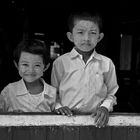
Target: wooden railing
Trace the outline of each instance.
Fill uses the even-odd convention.
[[[94,122],[94,118],[93,118],[89,115],[78,115],[70,117],[60,115],[46,114],[38,114],[34,113],[30,114],[28,113],[24,113],[26,114],[0,114],[0,140],[140,140],[140,116],[139,114],[135,114],[117,113],[110,114],[109,122],[107,126],[103,128],[96,128]]]

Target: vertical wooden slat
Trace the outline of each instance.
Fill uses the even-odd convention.
[[[79,140],[79,126],[64,126],[63,129],[63,133],[64,131],[63,136],[63,140]]]
[[[46,127],[45,127],[39,126],[41,127],[30,127],[30,131],[29,129],[30,133],[30,140],[46,140],[46,136],[47,138],[46,133]]]
[[[111,127],[112,132],[111,133],[111,140],[127,140],[127,131],[126,127]],[[133,140],[133,139],[132,138],[132,140]]]
[[[136,129],[135,128],[137,127],[126,127],[127,131],[127,140],[136,140]]]
[[[135,134],[136,132],[136,140],[140,140],[140,127],[136,127]],[[132,140],[133,140],[133,139],[132,138]]]
[[[29,127],[12,127],[12,140],[30,140],[30,131]]]
[[[140,140],[140,128],[138,127],[134,127],[130,126],[132,127],[126,127],[127,131],[128,131],[127,136],[127,140]]]
[[[8,131],[11,129],[7,127],[0,127],[0,140],[11,140],[11,136],[10,138],[11,134],[11,131]]]
[[[111,140],[111,127],[106,127],[102,128],[96,128],[95,134],[96,140]]]
[[[63,127],[61,126],[51,126],[47,127],[46,131],[47,135],[47,140],[63,140]]]
[[[79,133],[80,131],[79,135],[80,133],[80,140],[97,140],[95,138],[96,128],[93,126],[80,126],[79,129],[80,129]]]

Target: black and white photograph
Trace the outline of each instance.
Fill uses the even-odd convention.
[[[22,0],[1,0],[0,3],[0,136],[0,140],[119,140],[140,140],[140,13],[139,2],[127,0],[117,1],[105,1],[101,0],[95,1],[70,1]]]

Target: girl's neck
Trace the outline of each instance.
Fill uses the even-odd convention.
[[[42,92],[44,87],[43,84],[43,83],[40,78],[39,80],[37,80],[33,82],[30,83],[26,82],[25,83],[26,87],[30,94],[38,94]]]

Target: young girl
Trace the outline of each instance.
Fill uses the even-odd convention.
[[[15,50],[14,53],[14,62],[19,74],[22,79],[16,82],[8,84],[2,91],[0,97],[0,108],[2,111],[9,112],[51,112],[54,108],[56,97],[56,89],[45,82],[42,77],[47,68],[48,68],[49,56],[47,53],[46,46],[41,41],[37,40],[26,40],[21,42]]]

